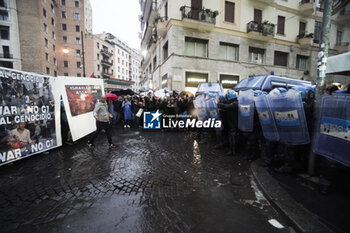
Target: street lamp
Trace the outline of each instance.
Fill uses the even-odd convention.
[[[65,48],[62,50],[64,54],[68,54],[69,52],[70,51],[66,48]]]

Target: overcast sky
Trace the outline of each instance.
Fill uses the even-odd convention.
[[[140,30],[140,24],[138,18],[139,13],[140,15],[140,6],[138,0],[90,0],[92,6],[93,16],[93,33],[98,34],[104,32],[109,32],[116,36],[127,43],[132,47],[136,49],[140,49],[140,40],[138,37],[138,33]]]

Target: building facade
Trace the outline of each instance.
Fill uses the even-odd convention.
[[[17,8],[16,1],[10,0],[0,0],[0,60],[0,66],[10,68],[21,70],[21,57],[19,39],[19,34],[17,14]]]
[[[89,0],[35,0],[31,1],[23,0],[17,0],[17,10],[19,30],[20,46],[22,61],[22,70],[55,76],[73,76],[80,77],[85,76],[86,64],[84,68],[84,54],[88,53],[93,48],[83,45],[88,33],[92,33],[92,12]]]
[[[316,81],[317,75],[317,63],[322,21],[322,2],[318,1],[276,0],[220,0],[216,1],[204,0],[162,0],[158,1],[146,0],[140,0],[142,15],[140,19],[141,23],[142,51],[143,56],[142,65],[141,85],[155,89],[167,87],[169,89],[181,91],[185,90],[194,91],[200,82],[221,82],[225,88],[232,88],[242,79],[254,74],[268,74],[272,72],[277,75],[307,80]],[[346,9],[332,16],[331,33],[329,55],[333,55],[348,51],[350,39],[349,18],[349,11]],[[328,78],[329,82],[337,81],[338,76]]]
[[[94,49],[93,59],[94,59],[93,67],[87,69],[93,71],[95,78],[104,78],[106,81],[106,85],[107,89],[121,88],[122,89],[129,88],[135,91],[139,90],[140,65],[141,61],[140,53],[135,49],[131,48],[128,44],[124,42],[110,33],[101,33],[103,34],[92,35],[93,45],[91,44]],[[90,41],[88,41],[89,45]]]

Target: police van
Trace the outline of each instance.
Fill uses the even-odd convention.
[[[288,89],[292,88],[294,86],[303,86],[305,87],[312,86],[312,83],[308,81],[294,79],[292,78],[282,77],[274,75],[255,75],[257,76],[252,76],[244,79],[235,86],[234,89],[236,91],[242,91],[251,89],[255,90],[259,90],[268,92],[274,89],[275,88],[282,87]]]

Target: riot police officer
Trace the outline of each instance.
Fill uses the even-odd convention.
[[[224,127],[224,131],[227,136],[229,146],[229,150],[226,154],[227,156],[231,156],[235,155],[236,151],[236,140],[238,128],[238,110],[237,93],[233,90],[229,90],[226,95],[226,101],[218,104],[222,118]]]

